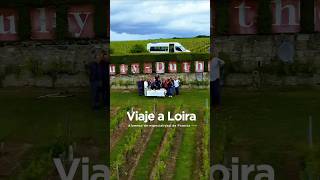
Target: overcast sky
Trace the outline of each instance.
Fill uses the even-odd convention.
[[[111,41],[128,40],[140,40],[179,37],[193,37],[199,35],[210,35],[210,0],[111,0]]]

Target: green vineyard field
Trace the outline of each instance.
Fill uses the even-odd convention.
[[[155,42],[177,42],[181,43],[184,47],[194,53],[205,53],[209,52],[210,43],[210,39],[205,37],[203,38],[197,38],[169,39],[162,39],[150,40],[130,41],[113,41],[110,43],[111,49],[111,55],[124,55],[131,54],[130,51],[135,44],[144,45],[142,46],[146,47],[148,43]]]
[[[111,112],[117,111],[120,112],[130,105],[142,111],[146,110],[150,112],[161,113],[165,114],[169,111],[173,113],[180,113],[184,111],[197,114],[197,121],[179,122],[157,121],[147,123],[149,124],[179,124],[192,125],[189,127],[178,127],[165,128],[161,127],[131,128],[120,125],[112,131],[117,137],[110,135],[116,139],[119,139],[111,149],[111,179],[136,179],[140,180],[149,179],[208,179],[208,173],[205,169],[209,169],[208,158],[206,152],[208,152],[208,146],[209,134],[203,128],[210,126],[205,120],[210,108],[206,108],[207,98],[209,94],[208,90],[189,90],[173,98],[161,98],[157,99],[153,98],[142,97],[133,92],[123,92],[115,91],[111,93]],[[117,117],[122,113],[114,113],[115,118],[111,117],[111,125],[115,121],[123,123],[129,120],[119,121]],[[142,123],[133,121],[131,124],[137,124]]]

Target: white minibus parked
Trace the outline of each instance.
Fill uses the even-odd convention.
[[[177,53],[186,52],[190,52],[190,51],[184,48],[180,43],[174,42],[161,42],[157,43],[148,43],[147,46],[147,50],[151,53]]]

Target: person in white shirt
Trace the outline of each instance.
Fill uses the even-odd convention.
[[[179,78],[176,77],[174,81],[175,93],[177,95],[179,95],[179,92],[180,82]]]
[[[147,80],[144,80],[144,91],[145,97],[147,92],[149,85],[149,84]]]

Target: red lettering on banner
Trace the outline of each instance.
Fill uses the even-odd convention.
[[[13,41],[18,40],[17,29],[17,20],[18,14],[17,16],[17,11],[13,9],[4,8],[0,8],[0,41]]]
[[[70,31],[72,37],[79,38],[92,38],[96,35],[94,33],[93,20],[94,10],[93,6],[89,5],[82,5],[78,6],[73,6],[69,8],[68,15],[68,19],[69,33]]]
[[[128,72],[128,65],[124,64],[121,64],[120,67],[120,74],[122,75],[126,75]]]
[[[35,8],[31,9],[30,13],[31,19],[31,28],[32,26],[31,35],[31,39],[54,39],[55,35],[56,21],[56,13],[55,9],[50,7],[45,7],[47,8]]]
[[[165,73],[165,63],[163,62],[156,62],[156,73]]]
[[[257,5],[257,4],[255,0],[243,0],[239,2],[239,0],[234,0],[231,2],[230,17],[230,33],[235,34],[254,34],[257,32],[256,27]]]
[[[168,69],[169,73],[176,73],[177,71],[177,63],[175,62],[169,62],[168,65]]]
[[[144,63],[144,73],[147,74],[151,74],[152,72],[152,63]]]
[[[116,73],[115,65],[114,64],[110,64],[109,67],[109,74],[111,75],[115,75]]]
[[[181,71],[185,73],[189,73],[190,71],[190,62],[182,62],[181,65]]]
[[[273,21],[273,25],[272,29],[273,33],[292,33],[299,32],[300,30],[300,0],[273,0],[272,3]]]
[[[137,74],[141,72],[140,71],[139,64],[137,63],[133,63],[135,64],[131,64],[131,71],[133,74]]]
[[[315,18],[314,16],[315,22],[315,31],[320,32],[320,0],[316,0],[315,3]]]
[[[201,73],[199,72],[204,72],[204,61],[195,61],[195,72]]]

